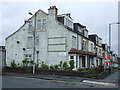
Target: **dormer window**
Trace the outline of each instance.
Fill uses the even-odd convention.
[[[84,36],[87,37],[88,37],[88,32],[85,28],[84,30],[83,33],[84,31]]]
[[[64,25],[68,27],[69,28],[73,29],[73,20],[70,16],[70,14],[60,14],[62,15],[58,15],[57,20],[63,24]]]
[[[66,18],[65,17],[65,21],[64,21],[66,26],[67,26],[71,28],[73,28],[73,23],[70,19]]]
[[[78,31],[81,33],[83,33],[83,29],[79,27],[78,26]]]
[[[98,40],[99,44],[103,43],[102,42],[102,39],[100,37]]]
[[[105,44],[105,50],[107,50],[107,44]]]

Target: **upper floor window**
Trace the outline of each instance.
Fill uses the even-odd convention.
[[[96,46],[96,54],[98,54],[98,48]]]
[[[93,44],[91,42],[91,51],[93,51]]]
[[[42,30],[42,21],[41,20],[37,20],[37,30]]]
[[[33,25],[32,21],[29,21],[28,30],[30,33],[33,29]]]
[[[72,48],[76,48],[76,37],[74,36],[72,36]]]
[[[99,49],[99,52],[101,56],[102,54],[102,49]]]
[[[86,50],[86,41],[84,39],[82,45],[82,50]]]
[[[39,37],[36,37],[36,45],[40,44],[39,43]]]
[[[43,29],[46,30],[46,23],[47,23],[46,19],[43,19]]]
[[[30,37],[27,37],[27,47],[32,47],[33,43],[33,39],[31,35]]]

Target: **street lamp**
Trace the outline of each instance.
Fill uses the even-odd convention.
[[[111,25],[116,24],[120,24],[120,22],[116,22],[118,23],[110,23],[109,26],[109,49],[111,52]]]
[[[109,50],[111,54],[111,25],[113,25],[113,24],[120,24],[120,22],[117,22],[117,23],[109,23]],[[110,65],[109,65],[109,73],[110,73]],[[110,56],[110,60],[111,60],[111,56]],[[109,54],[109,55],[111,55]]]
[[[36,17],[37,13],[35,13],[34,16],[35,20],[34,18],[34,24],[33,37],[33,60],[35,63],[35,50],[36,52],[35,43],[35,38],[36,34],[35,36],[36,26]],[[33,63],[33,75],[35,72],[35,67]],[[29,15],[33,15],[30,11],[29,14]]]

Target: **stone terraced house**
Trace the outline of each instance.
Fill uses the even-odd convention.
[[[87,28],[79,23],[73,23],[73,19],[71,17],[69,13],[68,14],[64,14],[58,15],[58,9],[55,7],[57,6],[52,6],[48,9],[48,13],[45,12],[41,10],[38,10],[30,19],[26,20],[24,24],[15,32],[7,37],[6,40],[6,57],[7,65],[10,66],[10,64],[14,59],[16,63],[22,64],[22,60],[26,59],[31,60],[33,60],[34,58],[35,63],[39,63],[43,62],[49,65],[53,65],[57,64],[61,61],[67,61],[74,60],[75,64],[75,68],[81,68],[92,67],[92,65],[96,66],[100,65],[104,65],[104,60],[102,52],[102,43],[101,41],[102,39],[96,35],[88,35],[88,31]],[[35,57],[32,56],[35,55]]]

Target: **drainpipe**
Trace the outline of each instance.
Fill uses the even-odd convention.
[[[77,50],[78,48],[78,32],[77,34]]]

